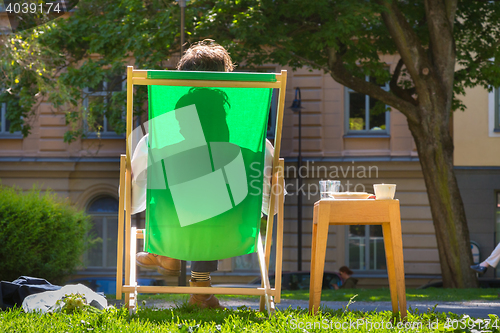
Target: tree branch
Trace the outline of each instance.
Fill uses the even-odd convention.
[[[403,60],[400,58],[394,72],[390,82],[389,83],[390,90],[397,96],[403,99],[408,102],[412,103],[413,105],[417,105],[417,101],[411,96],[416,92],[415,88],[406,89],[402,88],[398,85],[399,78],[401,73],[401,70],[404,64]]]
[[[344,66],[341,55],[337,53],[335,49],[331,47],[329,50],[329,63],[328,61],[331,76],[338,82],[360,93],[374,97],[384,103],[396,108],[406,116],[409,122],[415,123],[419,122],[418,110],[415,105],[383,89],[377,85],[354,76]]]
[[[426,53],[418,37],[413,30],[398,7],[396,1],[378,0],[379,4],[386,8],[381,14],[385,24],[388,29],[390,34],[396,45],[399,53],[415,85],[419,98],[423,98],[428,99],[428,94],[427,87],[420,74],[421,69],[429,67]]]

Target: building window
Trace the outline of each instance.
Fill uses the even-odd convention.
[[[349,268],[356,270],[371,271],[386,270],[386,262],[385,253],[382,230],[382,226],[378,225],[353,225],[348,227],[347,260]]]
[[[89,236],[89,247],[84,256],[84,263],[87,268],[116,268],[117,256],[118,208],[118,200],[112,197],[105,196],[94,199],[87,207],[87,213],[91,215],[93,223]]]
[[[279,93],[279,89],[273,89],[271,103],[271,105],[268,118],[267,133],[267,138],[270,139],[274,139],[275,137],[276,121]]]
[[[12,133],[10,132],[11,124],[10,120],[7,117],[8,110],[7,109],[7,103],[0,103],[0,136],[3,137],[10,137],[8,138],[17,137],[22,137],[21,131],[17,131]]]
[[[494,95],[494,109],[495,119],[494,128],[494,132],[500,132],[500,87],[498,87],[493,90],[495,90]]]
[[[500,243],[500,192],[499,190],[496,194],[496,207],[495,211],[496,225],[496,236],[495,245],[499,243]],[[500,265],[497,265],[496,269],[495,274],[496,277],[500,276]],[[481,258],[483,260],[487,258]],[[485,254],[488,255],[490,254]]]
[[[345,90],[345,126],[347,134],[372,134],[377,135],[389,133],[389,112],[379,112],[375,107],[377,100],[367,95],[362,94],[346,87]],[[385,90],[389,91],[389,86],[387,82],[385,85],[379,85]],[[365,80],[370,81],[370,77],[367,76]]]
[[[89,137],[95,136],[106,137],[122,137],[125,135],[123,134],[118,135],[112,126],[110,121],[103,112],[111,101],[112,96],[117,93],[125,90],[125,83],[122,76],[115,76],[110,79],[102,81],[94,88],[85,88],[84,91],[85,96],[83,104],[86,111],[85,129]]]

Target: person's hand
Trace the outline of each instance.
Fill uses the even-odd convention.
[[[335,284],[333,286],[335,290],[338,290],[339,288],[339,286]]]

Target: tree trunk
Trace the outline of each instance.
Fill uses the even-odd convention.
[[[443,280],[443,287],[448,288],[473,288],[478,286],[475,274],[470,268],[472,257],[468,228],[463,204],[453,167],[453,140],[449,130],[449,110],[440,110],[439,106],[429,103],[424,107],[420,106],[421,120],[418,124],[409,122],[409,128],[415,140],[426,186],[435,230]]]
[[[429,29],[430,41],[427,46],[423,45],[413,28],[400,10],[397,1],[378,0],[379,5],[386,7],[381,15],[401,58],[390,82],[391,91],[387,92],[379,87],[353,75],[344,65],[343,56],[347,53],[348,49],[329,47],[328,52],[328,64],[332,77],[338,82],[361,93],[371,96],[403,113],[407,119],[410,130],[416,143],[426,187],[434,225],[441,266],[444,287],[455,288],[478,287],[474,271],[470,269],[472,258],[468,228],[463,204],[454,172],[453,163],[453,142],[449,129],[453,92],[453,83],[455,63],[455,43],[453,37],[453,19],[456,8],[456,0],[443,1],[437,0],[425,0],[426,18]],[[398,84],[403,66],[410,77],[414,86],[408,89]]]

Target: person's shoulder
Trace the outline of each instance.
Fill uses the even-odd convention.
[[[138,145],[141,144],[147,144],[149,141],[149,133],[147,133],[139,140]]]
[[[274,153],[274,147],[272,143],[271,143],[269,139],[266,139],[266,153],[270,155],[273,155]]]

